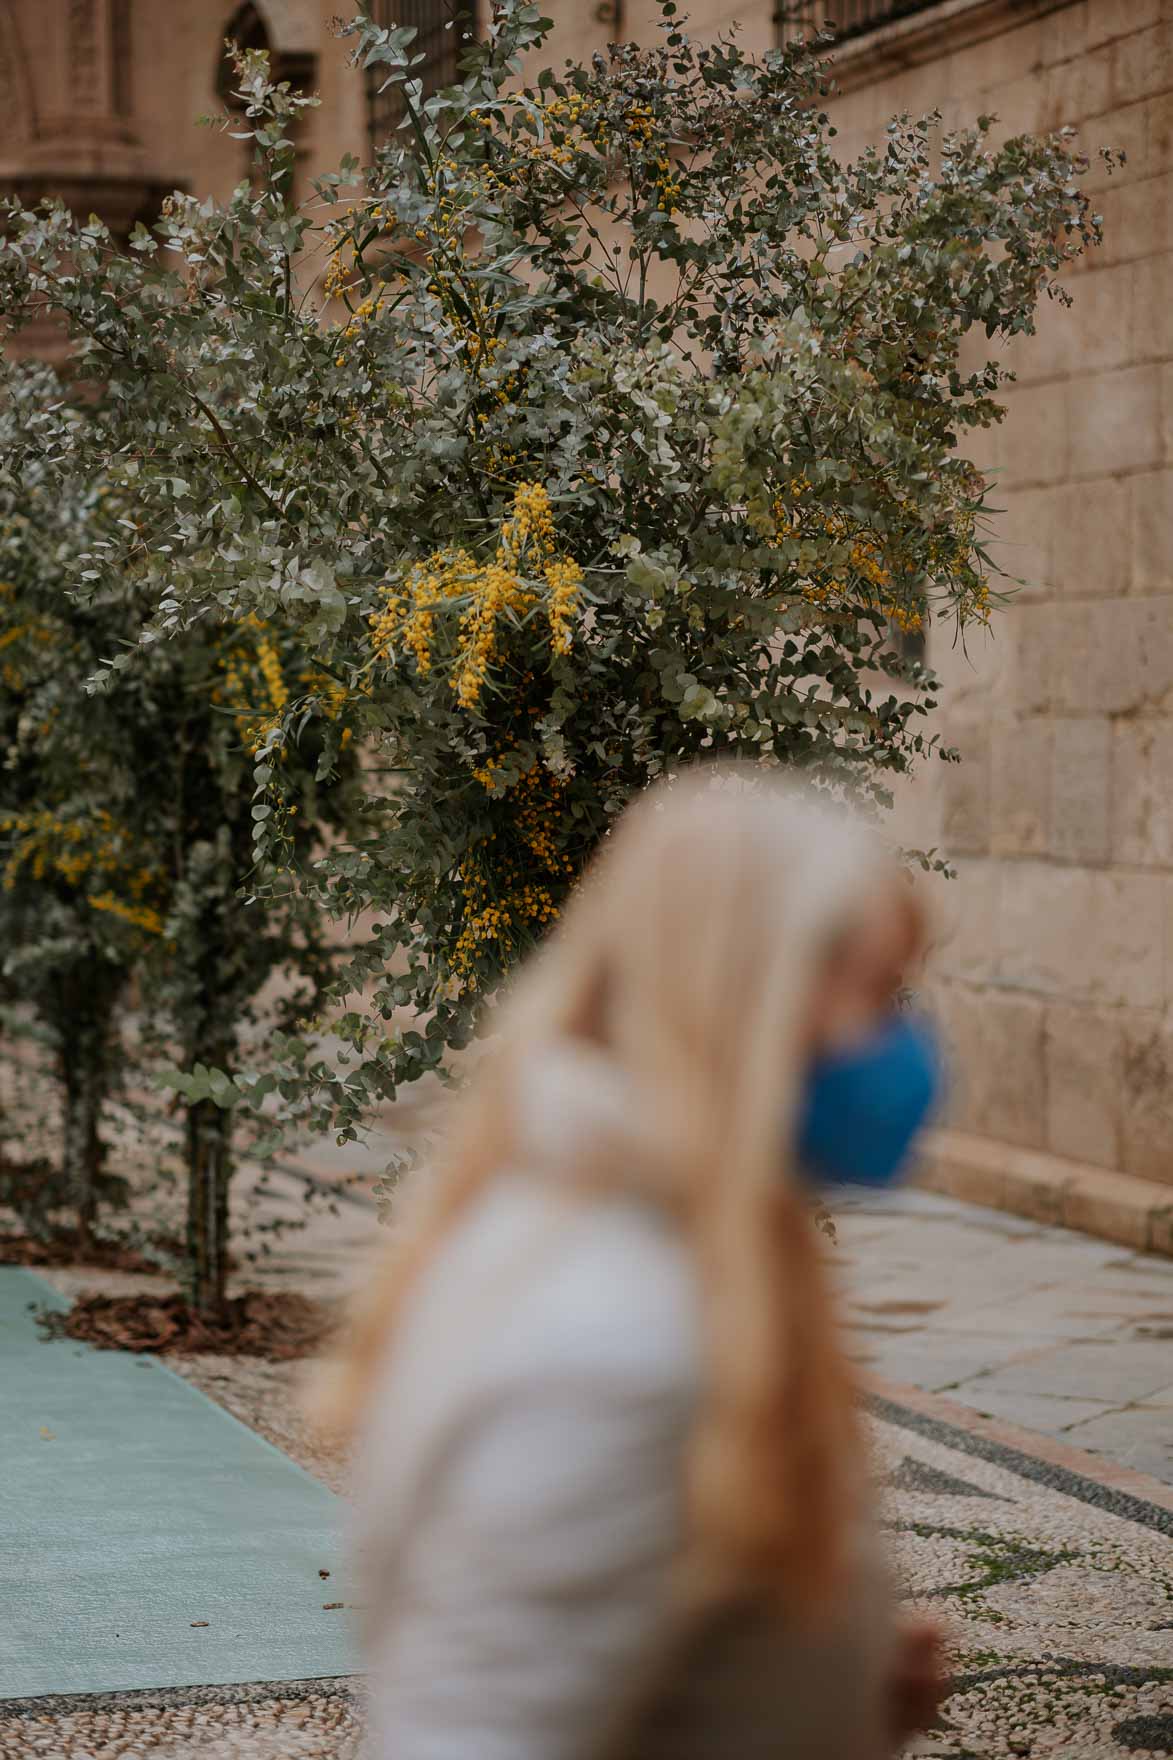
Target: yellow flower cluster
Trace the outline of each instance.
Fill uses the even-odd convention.
[[[254,614],[240,621],[239,629],[256,639],[253,643],[238,639],[221,657],[220,664],[224,677],[223,694],[234,708],[237,727],[248,750],[255,755],[280,723],[290,697],[278,648],[266,627]],[[264,708],[257,699],[264,697]]]
[[[24,622],[11,625],[0,636],[0,652],[13,647],[19,642],[26,642],[43,648],[54,644],[58,639],[58,634],[47,624],[36,622]],[[14,658],[9,657],[0,664],[0,677],[6,688],[14,692],[23,689],[25,676]],[[8,587],[6,596],[11,596],[13,590]]]
[[[465,331],[464,344],[466,356],[473,365],[479,368],[481,364],[491,365],[494,357],[499,351],[502,345],[500,339],[494,336],[488,336],[483,339],[475,329],[469,332],[468,327],[462,324],[460,328]]]
[[[516,951],[524,937],[539,933],[560,915],[551,886],[535,876],[535,870],[555,883],[573,874],[573,864],[559,849],[555,822],[565,785],[537,764],[519,778],[511,793],[511,813],[507,828],[507,855],[499,855],[497,833],[476,844],[462,866],[461,875],[464,904],[463,925],[450,956],[449,968],[460,989],[477,989],[476,961],[479,953],[493,942],[503,951]],[[499,769],[499,759],[491,759],[475,775],[482,781]]]
[[[515,135],[508,143],[515,163],[479,168],[476,181],[488,196],[515,187],[524,182],[524,167],[551,164],[561,167],[573,163],[576,153],[589,144],[604,153],[611,145],[611,129],[607,117],[597,114],[583,97],[575,93],[542,101],[527,92],[524,96],[528,115],[539,113],[550,131],[539,139]],[[651,130],[651,112],[639,111],[636,115],[636,133],[645,141]],[[495,126],[493,117],[483,114],[474,118],[481,128],[491,131]]]
[[[781,495],[773,500],[774,534],[777,539],[816,532],[838,543],[849,544],[849,580],[810,578],[801,585],[802,597],[808,604],[841,611],[861,599],[907,634],[923,629],[923,609],[894,588],[893,571],[885,557],[881,539],[871,531],[852,531],[843,514],[814,506],[803,508],[800,504],[812,486],[804,475],[791,480],[788,486],[790,505]]]
[[[330,229],[334,242],[323,283],[323,289],[327,298],[334,298],[349,291],[357,284],[358,264],[351,229],[358,206],[351,203],[331,224]],[[383,208],[378,205],[363,216],[377,222],[383,218]]]
[[[579,147],[589,142],[599,153],[606,153],[612,144],[612,129],[607,117],[588,104],[580,95],[573,93],[564,98],[554,98],[543,107],[548,120],[556,124],[561,124],[574,133]],[[636,115],[636,131],[645,141],[651,133],[651,113],[641,108]]]
[[[564,165],[573,162],[574,152],[567,143],[568,137],[565,132],[559,136],[553,134],[530,140],[524,136],[514,137],[511,148],[517,157],[533,164],[549,163]],[[582,108],[581,100],[554,98],[545,103],[532,105],[548,123],[561,123],[572,130],[577,128]],[[502,174],[490,169],[486,181],[491,185],[505,186],[520,181],[516,173],[507,171]]]
[[[564,97],[554,97],[544,105],[544,114],[548,120],[564,122],[572,126],[579,122],[584,108],[584,101],[580,95],[572,93]]]
[[[274,714],[279,715],[287,705],[289,694],[282,672],[280,658],[275,644],[267,635],[259,641],[257,647],[257,665],[265,684]]]
[[[34,879],[41,880],[54,871],[72,885],[78,885],[95,866],[107,871],[119,865],[115,827],[111,816],[103,810],[98,811],[91,822],[61,819],[51,809],[40,809],[0,819],[0,832],[13,836],[15,841],[4,870],[4,885],[9,891],[15,886],[23,868],[27,867]]]
[[[555,812],[560,811],[565,785],[557,779],[549,775],[541,765],[535,765],[521,777],[514,792],[516,829],[521,840],[537,863],[551,875],[568,877],[573,874],[573,863],[561,853],[554,830],[553,819]]]
[[[329,720],[336,721],[350,699],[350,691],[344,683],[331,677],[321,675],[313,669],[305,668],[298,674],[298,682],[314,693],[317,706]],[[340,746],[344,748],[351,743],[353,731],[349,726],[343,729],[340,740]]]
[[[682,187],[679,181],[673,176],[671,162],[666,156],[661,155],[656,161],[657,175],[655,185],[659,199],[659,207],[670,216],[676,211]]]
[[[473,769],[472,775],[484,788],[490,794],[495,793],[497,786],[497,775],[501,768],[502,760],[498,758],[487,758],[484,765]]]
[[[928,544],[929,572],[950,577],[956,583],[959,579],[963,588],[957,607],[961,622],[975,621],[988,624],[992,608],[989,581],[973,564],[971,560],[976,526],[976,514],[973,508],[963,508],[955,515],[947,534],[934,536]]]
[[[545,566],[544,573],[548,591],[547,611],[551,634],[551,651],[561,657],[569,653],[572,640],[572,622],[581,586],[582,572],[577,563],[568,558],[552,558]]]
[[[351,205],[340,220],[333,223],[334,244],[323,280],[323,291],[327,299],[343,298],[359,289],[367,279],[367,273],[360,264],[357,248],[350,230],[357,208]],[[337,333],[345,340],[357,336],[366,324],[377,318],[384,305],[385,292],[381,291],[364,298],[349,314]],[[381,203],[363,211],[363,220],[380,224],[387,217]],[[347,360],[344,352],[335,356],[335,365],[341,367]]]
[[[343,337],[353,337],[372,319],[377,317],[384,303],[384,295],[381,293],[376,296],[367,297],[356,306],[343,329]],[[338,365],[343,356],[335,360]]]
[[[490,941],[505,942],[515,922],[511,912],[506,906],[488,905],[470,915],[466,911],[465,924],[457,941],[450,963],[452,972],[462,983],[463,987],[471,990],[477,987],[474,966],[476,955],[482,944]],[[466,885],[466,897],[470,890]]]
[[[477,706],[491,665],[498,652],[498,624],[507,612],[522,614],[535,604],[536,596],[501,558],[497,560],[477,570],[468,579],[472,602],[460,619],[461,645],[457,664],[452,677],[452,685],[461,708],[471,709]]]
[[[159,912],[148,906],[136,905],[120,900],[111,891],[102,894],[91,896],[88,901],[92,908],[112,914],[151,935],[161,935],[163,931],[163,920]]]
[[[25,868],[36,881],[54,874],[76,889],[92,878],[118,879],[130,897],[118,897],[111,888],[89,895],[86,902],[95,909],[111,913],[150,934],[162,934],[163,922],[160,912],[142,901],[147,892],[160,889],[163,877],[159,869],[133,864],[125,833],[106,810],[97,810],[89,820],[63,819],[48,808],[12,816],[0,821],[0,832],[14,837],[13,847],[3,870],[4,889],[13,890]]]
[[[987,579],[983,577],[976,581],[969,596],[969,614],[977,621],[988,624],[992,610],[989,583]]]
[[[337,298],[348,290],[355,274],[356,266],[352,254],[348,261],[346,254],[348,241],[343,241],[333,250],[323,281],[323,289],[327,298]]]
[[[502,549],[510,560],[516,560],[529,545],[543,555],[553,554],[554,545],[554,524],[548,493],[543,485],[533,482],[522,482],[516,491],[509,516],[502,529]]]
[[[423,259],[428,272],[427,289],[439,302],[473,379],[480,379],[485,369],[490,368],[503,345],[494,332],[495,314],[484,298],[480,288],[460,272],[458,261],[465,225],[464,212],[446,192],[437,191],[437,236]],[[429,234],[419,228],[415,236],[421,242],[426,242]],[[508,402],[508,393],[499,389],[496,401]],[[489,419],[482,410],[475,419],[482,425]],[[494,178],[491,170],[480,173],[483,180]],[[443,161],[441,169],[448,165],[455,171],[455,161]]]
[[[411,568],[401,588],[389,584],[383,588],[384,609],[371,618],[374,654],[387,661],[396,646],[411,654],[420,674],[431,670],[436,642],[437,610],[447,602],[463,601],[450,684],[462,709],[473,709],[479,704],[487,676],[499,653],[501,626],[508,615],[522,616],[545,599],[552,654],[565,655],[571,647],[573,619],[581,588],[582,570],[573,559],[556,554],[556,537],[548,492],[541,483],[523,482],[516,490],[493,560],[485,564],[460,547],[446,547]]]

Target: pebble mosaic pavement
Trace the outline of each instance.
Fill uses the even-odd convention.
[[[979,1440],[961,1431],[880,1400],[873,1411],[885,1493],[886,1524],[909,1599],[919,1610],[943,1616],[951,1633],[954,1680],[938,1731],[912,1745],[915,1755],[987,1760],[1024,1755],[1080,1760],[1173,1753],[1173,1510]]]

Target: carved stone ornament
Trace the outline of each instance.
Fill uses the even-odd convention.
[[[5,151],[31,137],[35,131],[35,108],[24,46],[11,0],[0,0],[0,151]]]

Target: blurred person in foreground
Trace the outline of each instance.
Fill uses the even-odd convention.
[[[651,789],[624,816],[556,931],[503,1010],[495,1049],[478,1071],[449,1151],[373,1293],[336,1393],[359,1439],[357,1547],[369,1682],[371,1760],[865,1760],[889,1754],[932,1717],[938,1693],[935,1630],[901,1623],[877,1548],[856,1394],[838,1339],[814,1211],[819,1179],[883,1183],[898,1173],[934,1095],[935,1063],[925,1028],[897,1009],[897,993],[926,936],[918,895],[875,836],[850,815],[737,765]]]

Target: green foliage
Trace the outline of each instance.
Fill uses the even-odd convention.
[[[305,861],[328,827],[344,825],[352,797],[353,757],[331,766],[332,784],[316,780],[326,743],[318,725],[332,714],[331,686],[306,666],[291,630],[271,632],[255,620],[205,616],[167,642],[139,640],[154,603],[133,567],[70,590],[80,556],[121,548],[120,535],[138,530],[135,498],[96,468],[121,417],[103,401],[72,406],[49,368],[12,366],[0,417],[0,667],[4,689],[0,705],[0,976],[8,1001],[35,1012],[48,1027],[63,1089],[65,1187],[85,1233],[107,1191],[102,1112],[128,1061],[140,1079],[179,1063],[197,1073],[214,1057],[218,1084],[210,1094],[179,1077],[189,1120],[243,1097],[258,1106],[268,1086],[235,1070],[245,1034],[257,1027],[259,992],[275,973],[302,980],[284,990],[275,1018],[286,1030],[314,1003],[330,967],[320,917],[297,887],[269,885],[264,901],[249,902],[242,883],[258,874],[255,831],[273,815],[255,772],[279,749],[306,807],[266,835]],[[189,1154],[193,1218],[205,1208],[197,1160]],[[129,1044],[119,1040],[133,979],[136,1005]],[[118,664],[110,687],[95,693],[92,683],[113,658]],[[223,1254],[218,1248],[201,1275],[222,1282]],[[232,1159],[222,1155],[215,1178],[226,1191]],[[294,704],[301,720],[294,731],[283,724]]]
[[[119,714],[105,704],[85,707],[84,681],[96,670],[111,638],[133,641],[137,631],[122,614],[112,619],[107,607],[73,608],[62,588],[79,552],[113,517],[93,484],[66,495],[39,460],[21,468],[21,444],[30,428],[40,441],[59,430],[53,414],[60,390],[48,369],[24,368],[12,372],[0,425],[0,444],[8,467],[0,481],[0,964],[0,989],[7,1004],[36,1014],[44,1028],[61,1086],[62,1141],[59,1169],[21,1154],[9,1166],[3,1195],[38,1233],[47,1232],[51,1209],[67,1205],[83,1238],[91,1232],[99,1205],[119,1191],[105,1171],[106,1143],[101,1129],[103,1105],[122,1072],[116,1013],[146,943],[160,934],[160,851],[145,817]]]
[[[147,647],[224,617],[288,632],[338,690],[320,761],[327,776],[349,731],[370,755],[363,830],[301,865],[283,829],[306,781],[289,759],[305,706],[291,699],[257,757],[257,895],[270,896],[296,867],[305,897],[375,924],[338,986],[364,995],[333,1024],[348,1054],[339,1065],[296,1035],[277,1044],[277,1084],[288,1112],[353,1137],[372,1103],[465,1045],[518,958],[539,937],[622,805],[651,779],[705,753],[749,753],[880,806],[892,780],[932,751],[933,676],[900,652],[892,631],[987,620],[989,485],[965,454],[969,437],[1000,418],[998,365],[972,364],[965,338],[1029,332],[1064,263],[1098,238],[1067,136],[993,143],[989,119],[957,135],[905,116],[853,164],[836,161],[817,51],[798,44],[754,61],[732,40],[693,45],[664,3],[662,38],[522,83],[548,28],[535,6],[504,0],[453,88],[422,103],[408,31],[351,25],[357,59],[402,87],[406,121],[362,175],[348,162],[299,210],[289,201],[294,132],[307,101],[268,81],[262,57],[242,56],[237,69],[259,169],[224,205],[177,195],[123,257],[96,223],[78,228],[61,210],[11,211],[0,257],[0,305],[13,323],[50,312],[70,327],[79,371],[108,386],[105,421],[90,437],[92,466],[134,503],[133,525],[84,554],[76,573],[91,594],[129,577],[148,606]],[[114,673],[138,664],[129,649],[109,660]]]

